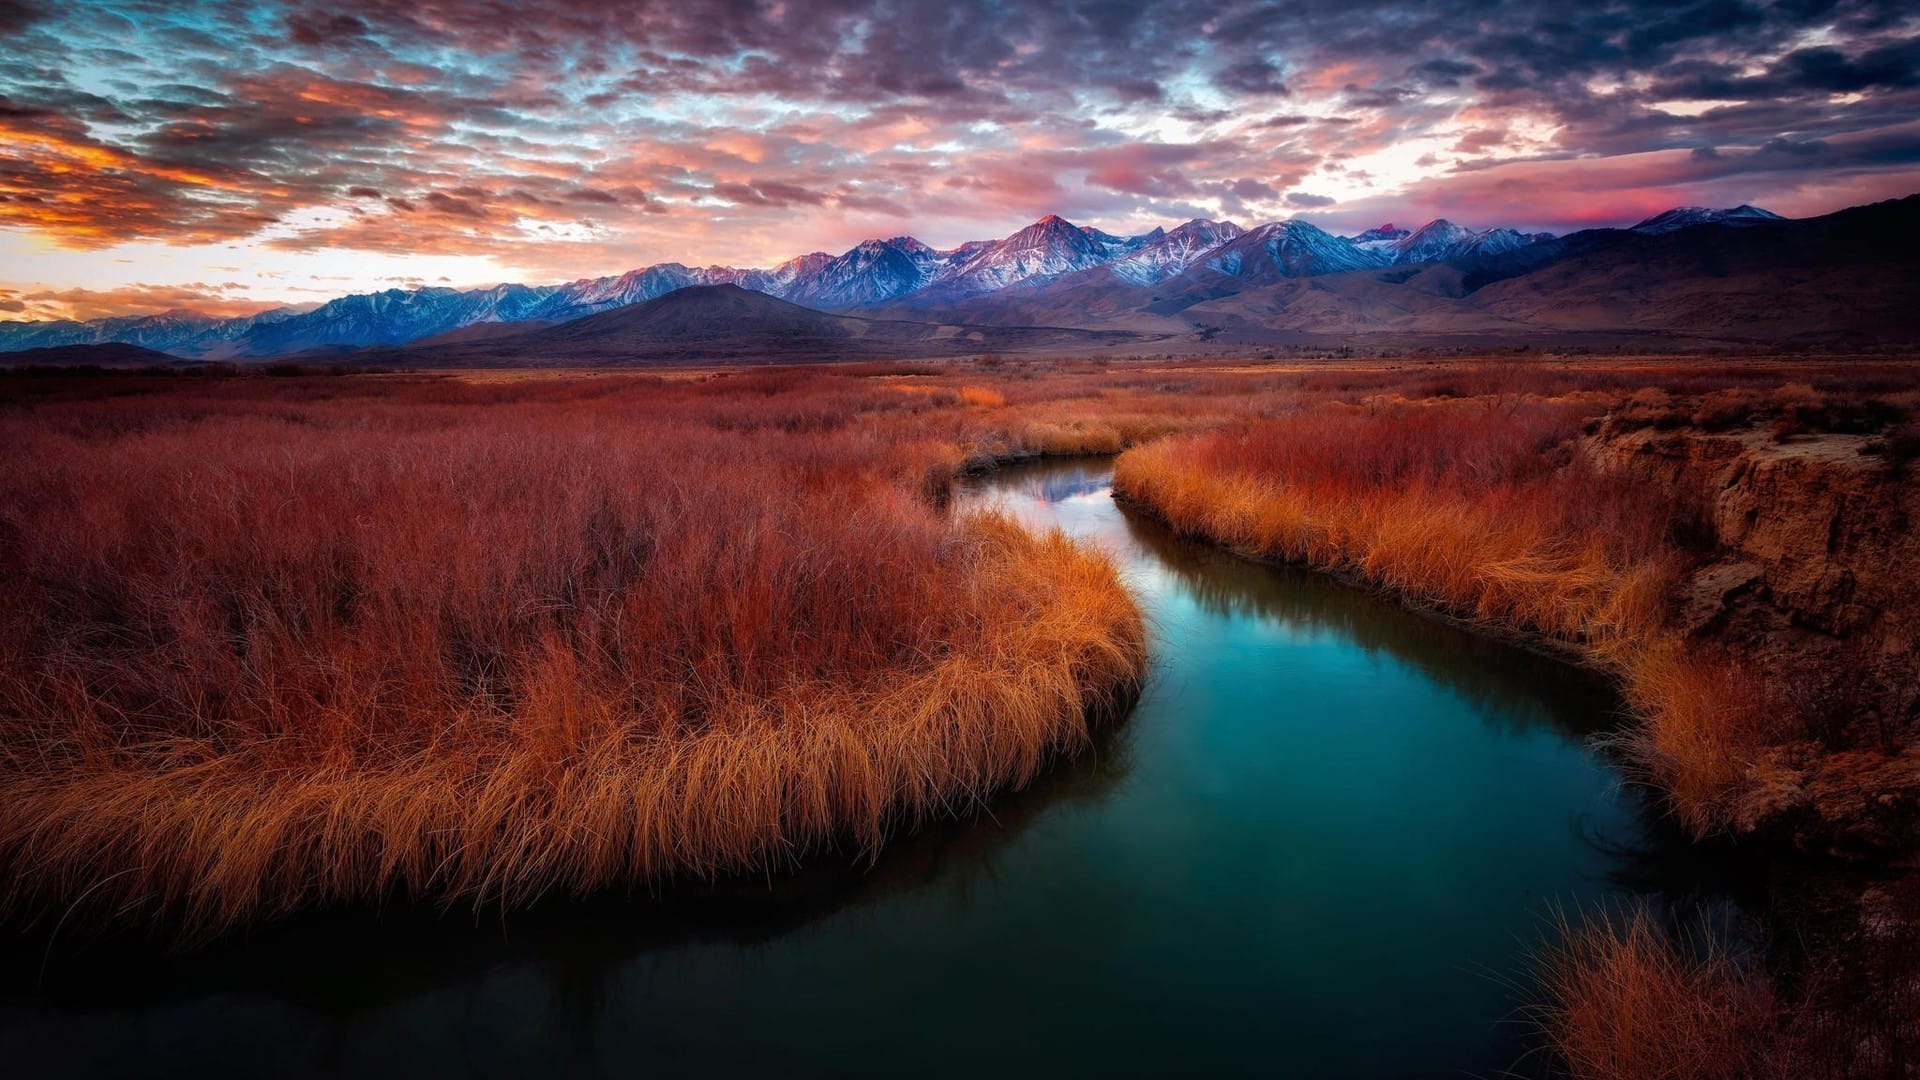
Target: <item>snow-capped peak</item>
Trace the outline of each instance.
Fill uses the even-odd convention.
[[[1542,234],[1528,235],[1509,228],[1469,229],[1445,219],[1437,219],[1379,248],[1397,264],[1438,262],[1494,255],[1526,246],[1543,238]]]
[[[1048,279],[1103,263],[1110,259],[1107,243],[1051,213],[1003,240],[961,249],[940,273],[933,284],[947,294],[956,296],[997,290],[1016,283],[1039,279]]]
[[[1216,248],[1244,234],[1246,230],[1231,222],[1218,222],[1194,218],[1170,231],[1157,229],[1141,238],[1143,242],[1138,249],[1110,263],[1109,268],[1116,277],[1136,285],[1152,284],[1178,274]]]
[[[1632,227],[1632,231],[1648,234],[1660,234],[1697,225],[1713,223],[1734,226],[1744,226],[1786,219],[1770,211],[1749,205],[1743,204],[1734,208],[1719,209],[1703,207],[1681,207],[1669,210],[1646,219]]]
[[[910,235],[863,241],[842,255],[829,260],[780,292],[784,299],[807,306],[841,308],[888,301],[917,290],[925,284],[940,264],[940,254]]]
[[[1351,237],[1354,242],[1363,246],[1390,243],[1408,236],[1411,230],[1397,226],[1391,221]]]
[[[923,295],[933,300],[951,300],[1020,285],[1039,285],[1064,275],[1104,265],[1121,282],[1144,287],[1197,269],[1260,280],[1485,257],[1551,238],[1504,228],[1470,229],[1440,218],[1413,231],[1389,222],[1350,237],[1335,236],[1301,219],[1262,225],[1250,231],[1235,224],[1198,219],[1132,236],[1119,236],[1048,214],[1003,239],[971,241],[939,251],[908,235],[864,241],[838,256],[814,251],[765,270],[661,263],[615,275],[542,286],[503,284],[468,290],[446,288],[394,289],[335,298],[325,303],[226,319],[181,312],[75,321],[0,323],[0,351],[77,344],[123,342],[183,355],[221,358],[278,355],[304,349],[401,343],[478,323],[570,319],[644,301],[687,286],[730,284],[816,307],[860,307]],[[1641,234],[1656,234],[1707,223],[1744,227],[1783,219],[1764,209],[1743,205],[1725,209],[1678,207],[1633,226]]]
[[[1389,261],[1385,255],[1360,247],[1348,238],[1335,236],[1306,221],[1297,219],[1259,226],[1207,253],[1203,265],[1216,272],[1259,280],[1344,272],[1384,266]]]

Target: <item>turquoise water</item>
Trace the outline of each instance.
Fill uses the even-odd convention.
[[[1064,463],[1007,470],[964,487],[957,508],[996,504],[1039,527],[1057,526],[1113,551],[1154,626],[1154,674],[1135,711],[1090,754],[972,818],[900,842],[873,866],[830,860],[778,879],[548,905],[508,919],[400,911],[316,916],[183,956],[137,942],[15,940],[0,974],[0,1070],[10,1075],[782,1075],[1239,1075],[1359,1078],[1498,1074],[1524,1050],[1515,984],[1551,905],[1590,905],[1650,884],[1643,810],[1585,738],[1608,723],[1614,700],[1566,668],[1431,622],[1324,579],[1251,564],[1176,539],[1112,503],[1106,463]]]

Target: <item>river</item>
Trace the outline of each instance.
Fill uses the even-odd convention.
[[[1321,577],[1250,563],[1176,538],[1113,503],[1106,461],[1062,461],[1012,468],[962,484],[955,512],[991,506],[1108,548],[1152,623],[1153,674],[1135,710],[1092,751],[977,816],[901,840],[873,865],[829,858],[777,879],[675,888],[662,895],[551,902],[510,917],[397,911],[309,916],[181,955],[149,943],[67,937],[12,943],[0,984],[0,1058],[11,1075],[803,1076],[1222,1075],[1347,1078],[1495,1075],[1523,1051],[1525,958],[1550,913],[1674,887],[1645,806],[1588,738],[1614,721],[1618,700],[1566,666],[1438,624]]]

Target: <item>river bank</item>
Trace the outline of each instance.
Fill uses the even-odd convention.
[[[1916,589],[1909,525],[1917,492],[1899,451],[1902,400],[1818,393],[1802,385],[1763,394],[1719,391],[1687,399],[1652,389],[1602,402],[1522,396],[1391,402],[1358,411],[1336,405],[1145,446],[1120,458],[1117,492],[1178,529],[1246,554],[1333,572],[1430,611],[1569,654],[1620,684],[1638,719],[1617,744],[1695,836],[1733,832],[1820,856],[1863,861],[1882,871],[1849,887],[1826,874],[1777,906],[1821,913],[1813,922],[1776,924],[1773,934],[1819,942],[1792,958],[1801,972],[1777,980],[1708,955],[1686,961],[1671,940],[1654,950],[1644,922],[1603,920],[1569,934],[1568,950],[1546,960],[1550,1027],[1581,1075],[1629,1077],[1671,1067],[1732,1031],[1759,1056],[1722,1054],[1725,1075],[1849,1075],[1891,1067],[1910,1054],[1916,965],[1880,971],[1870,992],[1857,953],[1870,940],[1887,955],[1914,955],[1911,865],[1920,779],[1914,687],[1920,680],[1910,621]],[[1674,1020],[1647,1000],[1692,1004],[1702,1015]]]

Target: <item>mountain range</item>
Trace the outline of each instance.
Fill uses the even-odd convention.
[[[1563,236],[1504,228],[1470,229],[1442,219],[1411,229],[1389,224],[1343,237],[1299,218],[1252,227],[1203,219],[1124,238],[1048,215],[1005,238],[937,250],[909,236],[864,241],[841,255],[813,252],[765,270],[662,264],[560,285],[400,289],[342,297],[308,310],[279,309],[235,320],[180,312],[79,322],[0,323],[0,352],[117,342],[200,359],[239,359],[371,349],[455,362],[520,354],[541,340],[558,347],[574,326],[691,288],[733,286],[838,323],[807,322],[800,349],[782,342],[781,355],[886,350],[898,355],[1155,341],[1288,342],[1361,334],[1456,337],[1678,334],[1712,340],[1911,339],[1914,251],[1895,238],[1916,235],[1920,196],[1796,222],[1751,206],[1673,209],[1625,229],[1591,229]],[[637,352],[612,350],[630,358],[718,358],[728,350],[766,351],[746,332],[691,336],[642,321],[626,328]],[[757,305],[749,321],[771,335],[800,332],[793,313]],[[729,299],[697,311],[721,319],[741,298]],[[1085,337],[1037,330],[1098,332]]]

